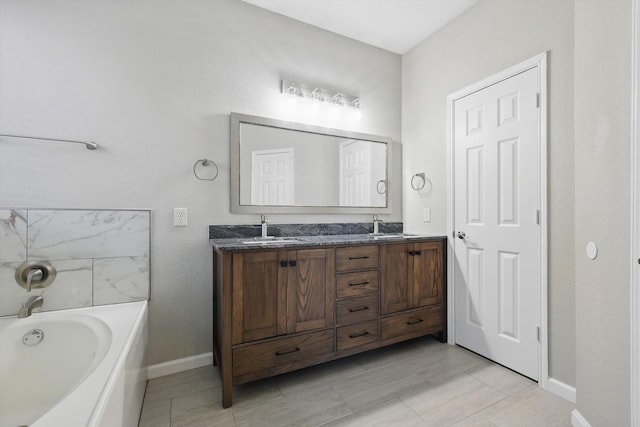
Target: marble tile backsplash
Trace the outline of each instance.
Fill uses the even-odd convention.
[[[57,210],[35,209],[0,209],[0,316],[15,315],[23,302],[31,295],[44,295],[43,311],[136,301],[148,299],[150,294],[150,210]],[[57,275],[53,283],[44,289],[34,288],[29,294],[17,284],[14,277],[16,269],[21,263],[28,260],[47,260],[56,267]]]

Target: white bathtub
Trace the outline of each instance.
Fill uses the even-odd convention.
[[[33,314],[30,318],[18,319],[14,316],[0,318],[0,427],[28,426],[33,427],[137,427],[147,378],[145,360],[147,337],[147,302],[138,302]],[[23,343],[23,336],[34,328],[43,331],[45,336],[39,344],[28,346]]]

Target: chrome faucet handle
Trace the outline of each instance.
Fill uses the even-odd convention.
[[[42,281],[44,277],[44,273],[41,269],[37,268],[35,268],[28,271],[27,276],[26,285],[26,289],[27,293],[31,292],[32,286],[32,284],[34,280],[38,281]]]

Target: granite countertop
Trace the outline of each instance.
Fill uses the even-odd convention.
[[[306,236],[276,237],[264,240],[259,237],[214,238],[209,240],[214,249],[219,250],[239,250],[273,248],[275,249],[284,248],[306,246],[328,246],[381,243],[386,242],[393,242],[417,240],[446,239],[446,236],[440,235],[410,234],[400,233],[382,233],[377,235],[369,234],[316,235]]]

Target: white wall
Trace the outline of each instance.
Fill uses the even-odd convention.
[[[211,351],[211,250],[207,240],[209,224],[259,223],[256,215],[231,215],[229,205],[229,115],[231,111],[387,136],[400,140],[401,57],[312,27],[235,0],[145,1],[0,0],[0,133],[17,133],[97,141],[102,147],[93,152],[76,145],[0,139],[0,207],[89,208],[152,208],[153,212],[151,260],[151,297],[149,317],[149,360],[151,364]],[[316,117],[300,106],[291,108],[279,91],[280,79],[285,77],[323,84],[362,97],[362,117],[358,122],[352,115],[332,116],[325,111]],[[275,223],[369,221],[371,216],[271,215]],[[220,165],[220,177],[214,182],[196,180],[191,171],[194,161],[206,157]],[[172,227],[172,207],[189,208],[189,227]],[[401,221],[401,195],[396,195],[394,213],[384,220]]]
[[[451,233],[446,228],[447,156],[446,101],[447,95],[542,52],[549,50],[548,160],[549,200],[549,375],[570,385],[575,385],[575,346],[573,189],[574,183],[573,156],[573,1],[482,0],[444,28],[403,56],[403,117],[402,126],[405,182],[417,172],[425,171],[433,184],[433,190],[428,195],[406,190],[404,197],[405,226],[411,232]],[[422,210],[425,206],[432,209],[432,223],[422,223]]]
[[[629,297],[631,252],[629,231],[630,223],[631,23],[631,1],[621,1],[600,0],[596,1],[575,1],[575,203],[576,339],[577,408],[592,426],[630,426],[630,390]],[[587,241],[594,241],[599,249],[597,259],[587,259],[585,248]]]

